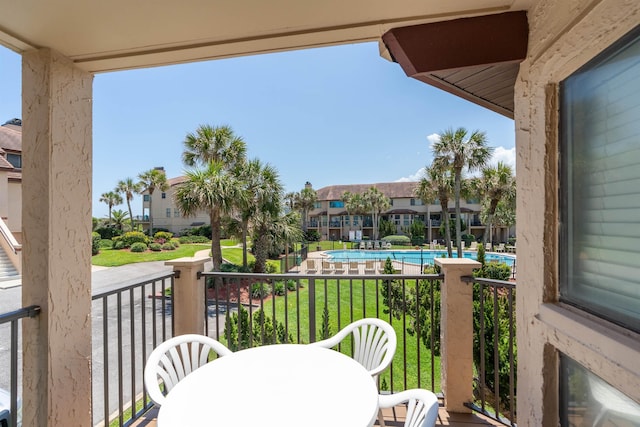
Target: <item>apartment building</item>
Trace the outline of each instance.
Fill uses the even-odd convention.
[[[0,128],[0,217],[15,237],[20,238],[22,223],[21,209],[22,203],[22,124],[20,119],[13,119],[5,122]]]
[[[427,204],[415,196],[416,181],[383,183],[327,186],[316,190],[317,200],[309,215],[308,229],[317,230],[323,240],[356,240],[373,238],[373,223],[371,214],[356,214],[346,211],[343,199],[344,193],[361,194],[373,187],[377,189],[389,199],[390,207],[382,212],[379,217],[394,224],[396,234],[407,234],[407,230],[414,221],[421,221],[425,226],[425,240],[429,242],[433,240],[442,240],[445,236],[439,231],[443,218],[443,210],[438,202]],[[465,228],[464,233],[481,238],[486,230],[480,219],[481,206],[478,200],[461,200],[461,218]],[[515,227],[500,226],[493,228],[489,241],[504,242],[515,234]],[[455,209],[452,200],[447,212],[451,221],[455,221]],[[311,184],[307,183],[306,187],[311,188]]]

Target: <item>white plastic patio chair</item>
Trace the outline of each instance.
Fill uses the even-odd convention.
[[[379,409],[395,407],[401,403],[406,402],[407,410],[404,427],[434,427],[438,416],[439,404],[436,395],[430,391],[423,389],[409,389],[409,390],[387,395],[379,395]]]
[[[164,403],[165,397],[175,385],[187,375],[208,362],[211,349],[221,357],[233,353],[226,346],[214,339],[203,335],[193,334],[185,334],[168,339],[156,347],[149,356],[144,371],[144,383],[150,398],[156,405],[160,406]],[[164,390],[160,387],[160,383],[164,383]]]
[[[353,354],[350,356],[365,367],[377,383],[377,376],[388,367],[391,363],[396,350],[397,338],[395,331],[389,323],[377,318],[365,318],[354,322],[346,326],[333,336],[327,339],[310,344],[327,348],[333,348],[337,346],[348,336],[351,335],[353,339]],[[385,426],[381,411],[379,411],[379,421],[381,426]]]

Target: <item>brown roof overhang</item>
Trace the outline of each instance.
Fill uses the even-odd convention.
[[[499,14],[471,17],[391,29],[382,36],[382,40],[392,59],[399,64],[407,75],[494,111],[510,118],[514,118],[514,87],[520,64],[526,57],[528,44],[528,22],[525,10]]]

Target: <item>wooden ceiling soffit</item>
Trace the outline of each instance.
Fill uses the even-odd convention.
[[[499,14],[459,19],[391,29],[383,35],[382,40],[394,61],[398,63],[407,75],[495,111],[513,119],[514,103],[513,99],[514,87],[520,63],[526,57],[528,41],[528,25],[526,11],[517,11]]]

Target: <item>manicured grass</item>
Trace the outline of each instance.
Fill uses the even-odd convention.
[[[239,244],[239,242],[237,240],[233,239],[224,239],[220,240],[220,245],[224,247],[225,246],[234,246]]]
[[[108,249],[101,249],[99,254],[92,257],[92,265],[110,267],[141,262],[158,261],[169,260],[184,257],[191,257],[198,251],[210,248],[210,244],[184,244],[172,251],[162,251],[158,252],[148,251],[140,253],[131,252],[127,249],[120,250]]]
[[[223,258],[233,264],[238,266],[242,266],[242,261],[243,257],[242,252],[242,248],[234,247],[222,248],[222,249],[222,254]],[[267,265],[273,264],[276,269],[276,273],[280,271],[280,262],[277,260],[267,260]],[[250,263],[255,261],[255,257],[249,252],[247,252],[247,262]]]

